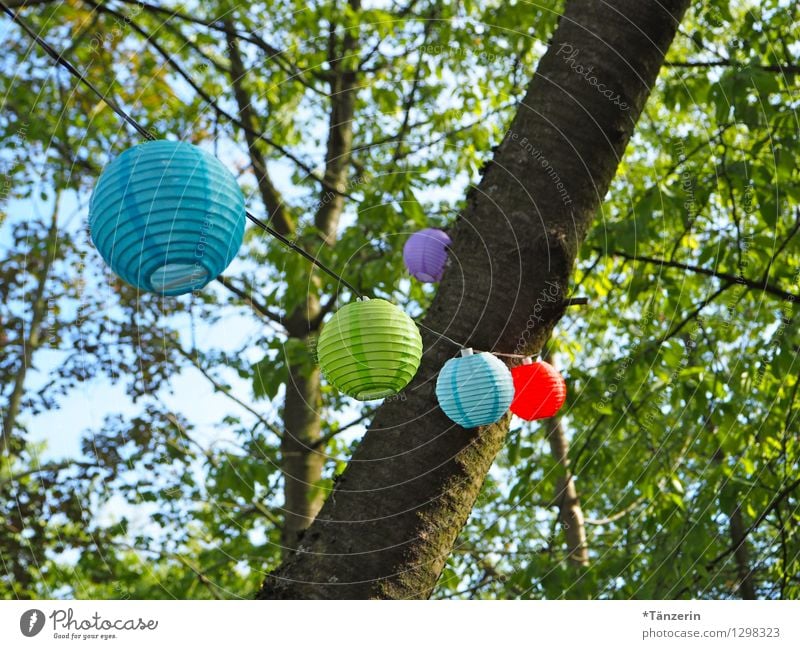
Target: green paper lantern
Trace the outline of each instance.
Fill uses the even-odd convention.
[[[400,309],[386,300],[378,299],[363,299],[343,306],[323,328],[317,346],[319,364],[327,380],[340,391],[358,400],[380,399],[396,394],[408,384],[417,372],[422,354],[422,341],[418,328],[412,319]]]

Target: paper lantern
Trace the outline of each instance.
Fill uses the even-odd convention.
[[[92,240],[103,258],[117,275],[130,284],[143,290],[168,295],[187,293],[205,286],[229,265],[241,245],[245,224],[245,200],[235,178],[217,158],[188,143],[169,141],[151,141],[128,149],[111,162],[100,176],[90,201],[89,220]]]
[[[403,258],[407,269],[412,276],[423,282],[439,282],[443,274],[447,258],[447,247],[452,243],[450,238],[443,230],[428,228],[416,232],[406,241],[403,252]]]
[[[563,378],[556,368],[546,362],[533,362],[529,359],[525,359],[522,365],[516,366],[511,371],[514,383],[515,393],[510,409],[516,415],[525,420],[532,420],[551,417],[557,413],[566,399],[566,384]]]
[[[490,424],[499,420],[507,410],[512,400],[514,391],[512,377],[506,365],[495,356],[487,352],[475,353],[470,349],[464,349],[461,357],[448,360],[440,371],[436,386],[436,394],[441,408],[450,419],[464,428],[470,428]]]
[[[340,391],[356,399],[363,401],[382,398],[396,394],[406,386],[417,372],[422,354],[422,341],[418,328],[412,319],[400,309],[386,300],[378,299],[363,299],[344,306],[336,312],[331,320],[324,325],[317,346],[319,364],[327,380]]]

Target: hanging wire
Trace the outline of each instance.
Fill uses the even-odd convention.
[[[305,258],[336,280],[348,288],[352,293],[358,297],[365,297],[362,293],[346,280],[304,249],[293,242],[282,234],[275,230],[253,215],[247,210],[246,215],[249,220],[285,245]]]
[[[82,74],[71,62],[64,58],[48,43],[36,33],[34,29],[15,12],[0,0],[0,8],[28,35],[58,64],[65,68],[85,85],[103,101],[111,107],[113,111],[137,131],[144,138],[150,140],[156,139],[154,135],[148,131],[129,115],[113,100],[104,96],[97,87]]]
[[[469,348],[469,345],[457,341],[429,327],[420,321],[418,320],[413,321],[420,327],[462,349]],[[528,354],[519,354],[505,353],[493,351],[487,352],[500,357],[522,359],[533,358],[534,355]],[[535,355],[538,359],[540,355]]]
[[[43,49],[56,63],[64,68],[82,83],[102,101],[108,105],[112,110],[146,140],[152,141],[158,138],[145,128],[113,100],[100,91],[95,85],[68,60],[59,53],[32,28],[21,16],[0,0],[0,9]],[[266,232],[292,250],[298,253],[338,282],[345,286],[358,297],[363,297],[361,292],[341,276],[308,252],[249,212],[245,211],[246,216],[252,223]]]
[[[541,354],[516,354],[496,352],[493,351],[492,354],[496,356],[511,358],[522,359],[528,359],[539,358]]]
[[[429,327],[420,321],[418,320],[413,321],[420,327],[437,336],[440,338],[445,340],[460,348],[465,348],[465,345],[449,337],[444,334],[433,329]]]

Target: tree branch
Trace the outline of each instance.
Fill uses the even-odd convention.
[[[375,411],[374,409],[370,409],[352,421],[322,436],[312,444],[312,448],[315,449],[324,448],[327,443],[332,439],[347,430],[361,423],[365,420],[374,415]]]
[[[237,42],[234,36],[235,32],[230,22],[226,20],[225,25],[228,29],[226,36],[230,60],[230,78],[241,121],[248,127],[244,131],[249,153],[262,199],[269,214],[269,218],[277,231],[285,235],[292,233],[294,229],[294,222],[285,203],[270,178],[265,158],[260,148],[260,142],[253,134],[260,131],[257,127],[256,117],[253,110],[251,99],[243,85],[243,78],[245,74],[244,66]]]
[[[258,313],[276,324],[284,325],[283,317],[280,313],[273,311],[263,304],[255,300],[252,296],[252,289],[249,293],[235,285],[230,278],[221,275],[216,278],[219,283],[254,309]]]
[[[744,65],[738,62],[728,59],[722,59],[710,61],[673,61],[664,63],[666,67],[677,68],[701,68],[724,67],[733,67],[747,69],[756,69],[768,72],[788,74],[795,74],[800,73],[800,66],[791,64],[781,65],[749,65],[751,64]]]
[[[736,551],[737,549],[749,536],[767,517],[777,507],[800,486],[800,477],[791,483],[776,494],[770,503],[752,523],[738,536],[737,541],[716,557],[707,565],[709,569],[713,567],[728,556]]]
[[[633,261],[637,261],[649,264],[679,269],[724,280],[733,284],[739,284],[755,290],[764,292],[785,301],[794,302],[800,302],[800,296],[786,291],[775,285],[768,282],[759,282],[729,273],[718,271],[684,263],[628,253],[618,250],[604,251],[600,248],[594,249],[608,256],[614,256]]]
[[[248,42],[258,47],[268,55],[270,60],[275,62],[283,71],[306,87],[320,94],[325,94],[303,78],[302,74],[309,73],[317,77],[322,76],[309,69],[300,68],[296,63],[288,60],[284,52],[266,42],[263,38],[254,33],[235,30],[235,38]],[[226,34],[226,21],[230,20],[230,11],[220,17],[208,19],[196,17],[174,8],[161,7],[150,3],[137,0],[117,0],[122,3],[133,5],[143,8],[152,13],[164,15],[171,19],[177,18],[190,23],[208,28]]]
[[[283,432],[267,420],[257,411],[239,398],[228,388],[213,377],[207,369],[203,367],[196,355],[186,350],[177,342],[168,338],[165,338],[181,356],[190,361],[195,368],[209,381],[216,391],[221,393],[232,401],[255,417],[259,422],[270,430],[281,439],[283,436]]]
[[[338,195],[342,193],[336,188],[327,184],[324,178],[318,176],[311,165],[305,162],[292,152],[269,137],[265,133],[256,131],[226,110],[198,84],[191,77],[163,46],[155,40],[154,36],[148,33],[143,27],[114,10],[104,5],[100,5],[94,0],[82,0],[98,10],[122,20],[143,37],[162,57],[167,65],[175,71],[206,103],[213,111],[255,138],[264,142],[279,152],[293,162],[311,178],[330,191]]]

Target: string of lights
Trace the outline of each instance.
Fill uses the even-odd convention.
[[[159,138],[141,124],[115,101],[104,93],[85,76],[76,66],[63,56],[43,38],[16,12],[0,0],[0,9],[32,39],[36,42],[55,63],[66,70],[110,108],[127,124],[146,140],[155,141]],[[299,254],[339,283],[347,288],[358,298],[367,299],[360,291],[343,277],[313,255],[290,239],[273,228],[246,209],[245,215],[249,221],[293,251]],[[419,320],[414,320],[416,325],[461,349],[467,349],[468,345],[460,342],[428,326]],[[491,354],[507,358],[530,359],[530,354],[514,354],[492,351]],[[426,233],[426,238],[430,239],[434,230],[424,230],[416,235]],[[449,240],[444,234],[445,243],[449,249]],[[444,264],[444,257],[440,263]]]

